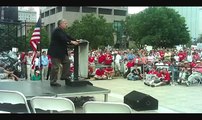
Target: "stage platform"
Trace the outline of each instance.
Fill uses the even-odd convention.
[[[90,85],[75,87],[65,85],[65,81],[58,80],[58,82],[63,86],[59,87],[51,87],[50,85],[50,81],[45,80],[43,81],[8,81],[0,82],[0,90],[11,90],[18,91],[24,94],[28,100],[32,97],[37,96],[51,96],[68,97],[85,96],[89,95],[102,94],[104,95],[104,100],[105,102],[108,101],[108,95],[110,92],[110,90],[94,86]]]

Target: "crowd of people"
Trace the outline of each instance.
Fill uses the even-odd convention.
[[[114,76],[119,76],[129,80],[143,80],[146,85],[154,87],[170,84],[171,80],[180,84],[184,83],[188,86],[197,83],[201,83],[202,77],[201,79],[202,69],[202,59],[201,61],[202,54],[202,50],[184,48],[179,50],[175,49],[153,49],[149,51],[145,49],[135,50],[131,49],[123,50],[115,49],[107,50],[109,49],[103,50],[94,50],[90,51],[89,56],[89,73],[92,77],[94,75],[95,79],[108,79]],[[107,78],[107,72],[106,70],[109,66],[111,69],[111,76]],[[147,77],[152,76],[154,77]]]
[[[90,50],[88,58],[88,78],[93,78],[99,80],[103,80],[112,79],[115,77],[122,77],[128,80],[143,80],[145,85],[153,87],[161,86],[170,84],[171,80],[180,84],[184,84],[188,86],[192,84],[198,83],[200,84],[202,80],[202,54],[201,50],[183,49],[179,50],[175,49],[153,49],[149,51],[145,49],[136,50],[130,49],[125,50],[113,49],[100,49],[96,50]],[[21,69],[22,73],[21,77],[27,80],[49,80],[50,76],[51,66],[52,64],[50,55],[47,55],[47,51],[42,51],[41,55],[38,51],[37,56],[34,61],[34,66],[32,63],[33,53],[34,52],[30,51],[26,53],[22,52],[18,57],[21,64]],[[74,53],[72,49],[68,55],[70,62],[70,68],[69,73],[73,79],[74,65]],[[11,76],[15,80],[20,79],[11,72],[7,72],[7,76]],[[2,66],[0,72],[5,72]],[[61,76],[61,71],[59,74],[58,80]],[[60,66],[60,71],[63,69]]]
[[[188,86],[194,83],[201,83],[202,77],[201,78],[202,70],[202,59],[201,61],[202,54],[201,50],[183,49],[179,50],[175,49],[153,49],[149,51],[145,49],[136,50],[130,49],[125,50],[113,49],[100,49],[96,50],[90,50],[88,58],[88,68],[89,78],[92,78],[100,80],[108,79],[112,79],[115,77],[122,77],[128,80],[143,80],[145,85],[154,87],[169,84],[172,79],[179,84],[184,84]],[[47,55],[47,51],[42,51],[41,55],[38,51],[37,56],[34,61],[34,66],[32,63],[33,53],[34,52],[30,51],[26,53],[22,52],[18,57],[21,64],[22,77],[28,80],[49,80],[50,76],[51,66],[52,64],[50,55]],[[70,61],[70,72],[69,70],[70,75],[73,75],[74,69],[74,51],[70,51],[68,56]],[[16,79],[20,78],[12,76]],[[3,68],[2,68],[1,72],[3,72]],[[10,72],[9,75],[13,75]]]
[[[34,56],[34,52],[32,51],[28,51],[30,52],[25,53],[27,52],[22,52],[19,56],[19,58],[18,56],[20,63],[21,61],[21,77],[26,79],[27,80],[48,80],[49,78],[51,67],[51,59],[49,55],[47,55],[47,51],[42,51],[42,53],[38,52],[33,62],[32,61]]]
[[[143,80],[145,85],[153,87],[161,86],[170,84],[171,80],[179,83],[180,84],[184,83],[188,86],[197,83],[201,83],[202,79],[202,50],[193,49],[187,48],[176,49],[174,48],[170,49],[166,48],[146,50],[146,46],[144,49],[130,49],[124,50],[108,48],[105,49],[89,50],[88,61],[88,78],[92,78],[99,80],[112,79],[116,76],[122,77],[128,80]],[[68,35],[65,31],[68,25],[67,20],[63,19],[58,21],[58,26],[53,31],[51,37],[51,42],[48,51],[42,51],[42,54],[38,53],[34,60],[33,57],[35,53],[31,51],[26,53],[24,52],[20,53],[18,58],[21,64],[21,77],[27,80],[50,80],[50,86],[62,86],[56,80],[65,80],[66,84],[69,84],[73,78],[74,66],[74,54],[73,50],[68,50],[68,45],[72,45],[76,46],[80,44],[80,41]],[[11,71],[6,73],[12,76],[16,80],[18,79]],[[0,67],[0,72],[6,72],[4,69]]]

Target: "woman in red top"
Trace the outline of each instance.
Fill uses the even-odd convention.
[[[112,61],[112,56],[110,52],[108,50],[107,53],[103,56],[105,56],[104,64],[107,65],[111,65],[113,60]]]
[[[95,79],[101,80],[106,79],[107,79],[107,76],[105,74],[105,69],[103,68],[98,68],[95,72],[95,77],[94,75]]]
[[[105,56],[101,51],[100,54],[98,57],[98,62],[99,64],[103,64],[105,60]]]
[[[90,55],[88,58],[88,62],[91,64],[93,64],[95,60],[94,56]]]

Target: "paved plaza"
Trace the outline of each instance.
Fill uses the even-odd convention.
[[[134,113],[201,113],[202,111],[202,92],[202,85],[193,85],[188,87],[184,85],[179,85],[175,84],[171,85],[156,87],[151,87],[144,85],[143,81],[137,80],[139,81],[131,81],[121,78],[115,78],[111,80],[89,80],[92,82],[94,86],[104,88],[111,90],[111,92],[108,97],[108,101],[119,102],[123,102],[123,100],[124,96],[134,90],[142,93],[147,94],[157,99],[158,101],[158,110],[154,110],[138,111],[133,110]],[[96,101],[104,101],[104,99],[103,95],[94,95]],[[79,113],[82,113],[82,108],[78,108],[75,110]]]

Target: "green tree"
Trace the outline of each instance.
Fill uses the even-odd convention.
[[[150,7],[137,14],[134,14],[126,18],[126,31],[128,34],[135,42],[138,47],[141,47],[146,44],[149,45],[156,47],[174,47],[174,45],[184,44],[182,45],[184,45],[190,41],[190,37],[188,29],[186,26],[184,17],[181,17],[174,9],[163,7]]]
[[[23,36],[18,37],[18,42],[19,46],[18,44],[18,49],[20,52],[25,51],[26,51],[25,39],[26,41],[25,35],[21,35]]]
[[[88,40],[90,44],[90,49],[95,48],[95,49],[101,46],[113,45],[114,41],[113,40],[113,28],[112,23],[106,23],[106,18],[105,20],[103,16],[98,16],[97,18],[95,14],[88,14],[84,16],[83,16],[81,20],[81,21],[76,20],[72,25],[72,26],[67,29],[67,33],[68,33],[75,38],[79,39],[83,39]]]

